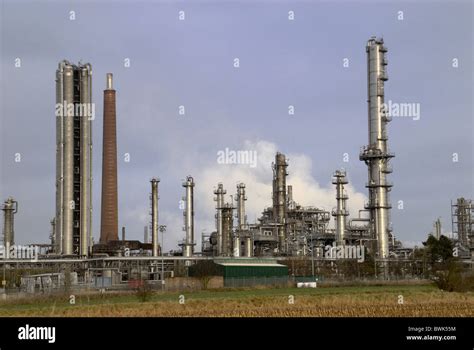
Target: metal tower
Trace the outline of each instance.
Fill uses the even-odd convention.
[[[346,217],[350,214],[346,209],[346,201],[348,200],[348,196],[345,192],[344,185],[348,183],[346,176],[346,172],[337,170],[333,176],[332,184],[336,184],[336,195],[337,205],[336,209],[332,211],[332,216],[336,217],[335,218],[336,224],[336,240],[338,245],[345,245]]]
[[[273,217],[274,221],[277,225],[278,235],[278,246],[280,253],[285,252],[286,230],[286,218],[287,204],[286,195],[287,197],[286,188],[286,180],[288,163],[287,163],[285,155],[278,152],[275,158],[275,162],[272,166],[273,170]]]
[[[84,64],[74,65],[65,60],[60,62],[56,75],[56,207],[55,250],[58,254],[87,256],[92,238],[91,222],[92,200],[91,190],[92,180],[92,159],[91,124],[93,107],[91,100],[91,91],[92,69],[90,64]]]
[[[384,82],[388,80],[386,70],[387,60],[385,56],[387,50],[384,45],[383,39],[377,39],[373,36],[368,42],[366,47],[368,72],[367,76],[368,86],[368,112],[369,142],[367,146],[363,147],[359,158],[368,165],[368,182],[366,185],[369,191],[369,201],[365,209],[370,209],[371,226],[371,230],[374,234],[377,241],[379,259],[387,259],[389,255],[389,236],[391,232],[390,223],[390,212],[391,206],[389,202],[389,192],[392,186],[387,180],[387,174],[392,172],[389,162],[390,158],[394,157],[393,153],[389,152],[387,144],[387,124],[391,119],[388,112],[384,109]]]

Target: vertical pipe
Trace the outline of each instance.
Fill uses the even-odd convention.
[[[80,78],[81,87],[80,92],[80,102],[82,105],[82,115],[79,116],[81,120],[80,141],[80,173],[81,171],[80,181],[80,256],[87,256],[89,252],[89,241],[91,226],[91,194],[90,190],[91,172],[91,137],[90,132],[91,126],[90,122],[92,110],[91,93],[90,83],[91,67],[89,63],[81,67]]]
[[[126,231],[125,227],[122,227],[122,241],[123,243],[126,239]]]
[[[158,256],[158,198],[159,200],[158,193],[158,184],[160,180],[158,178],[154,178],[150,181],[152,185],[152,254],[154,257]]]
[[[148,226],[144,226],[144,243],[147,244],[148,242]]]
[[[63,214],[63,178],[64,136],[64,127],[63,123],[65,118],[63,114],[64,112],[64,68],[68,61],[61,61],[56,72],[56,106],[55,110],[56,118],[56,195],[56,207],[55,220],[56,224],[55,231],[55,241],[54,252],[57,254],[62,254],[62,246]]]
[[[226,194],[226,190],[223,188],[223,184],[219,183],[217,188],[214,192],[215,195],[216,193],[216,203],[217,219],[216,223],[217,229],[217,254],[218,256],[222,255],[223,248],[222,243],[222,229],[223,231],[222,224],[223,226],[222,219],[222,209],[224,205],[224,195]]]
[[[67,63],[64,68],[64,102],[66,105],[63,123],[64,146],[63,161],[63,201],[62,205],[63,219],[63,224],[62,233],[63,237],[62,248],[62,253],[70,256],[73,252],[73,212],[75,205],[73,194],[74,150],[74,109],[69,107],[70,105],[74,106],[74,76],[73,67]]]
[[[195,184],[193,179],[191,176],[187,176],[186,180],[183,184],[183,187],[185,187],[186,193],[186,207],[184,215],[185,215],[185,240],[183,252],[183,256],[188,257],[193,256],[194,252],[194,200],[193,191]]]
[[[237,235],[234,236],[233,247],[233,256],[236,257],[240,257],[241,255],[241,244],[240,237]]]
[[[253,255],[253,245],[251,237],[246,237],[245,240],[245,256],[248,257],[252,257]]]
[[[237,186],[237,200],[238,204],[237,208],[238,228],[239,231],[243,231],[247,229],[245,214],[245,202],[247,199],[245,195],[245,184],[240,182]]]
[[[51,221],[50,219],[51,229],[51,233],[50,238],[51,244],[53,248],[53,252],[55,252],[56,243],[55,238],[56,240],[56,230],[55,225],[56,227],[55,219],[54,217]]]
[[[290,204],[293,200],[293,196],[292,185],[288,185],[287,187],[288,193],[288,203]]]
[[[93,239],[92,228],[92,184],[93,180],[92,175],[92,163],[93,159],[92,152],[92,119],[91,117],[88,123],[89,133],[88,145],[89,143],[89,169],[88,173],[89,181],[88,179],[89,189],[88,212],[89,212],[88,229],[89,234],[88,241],[89,254],[92,254]],[[89,89],[89,100],[91,104],[92,109],[92,69],[90,64],[86,64],[89,70],[88,78],[89,84],[88,83]],[[90,112],[95,111],[94,109]]]

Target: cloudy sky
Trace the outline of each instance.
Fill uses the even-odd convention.
[[[367,168],[358,158],[360,147],[367,143],[366,41],[373,35],[382,36],[388,48],[389,80],[386,85],[386,100],[401,103],[420,103],[421,119],[395,118],[389,126],[389,147],[397,155],[393,161],[392,222],[396,237],[408,244],[424,240],[436,218],[441,217],[445,232],[451,232],[450,201],[461,196],[473,198],[473,4],[468,1],[383,2],[255,1],[110,1],[100,2],[33,1],[3,0],[1,8],[0,198],[14,196],[20,204],[16,219],[16,243],[47,242],[55,206],[55,71],[60,60],[90,62],[93,67],[93,94],[97,116],[93,123],[93,219],[94,237],[98,241],[100,222],[102,103],[106,72],[112,72],[117,93],[119,192],[119,226],[126,226],[129,239],[143,239],[143,226],[148,225],[150,177],[160,176],[160,223],[168,225],[165,241],[165,250],[177,249],[177,240],[184,237],[179,201],[183,195],[182,180],[190,173],[196,180],[196,237],[199,245],[202,230],[209,233],[214,229],[213,188],[221,180],[229,194],[234,194],[237,181],[247,183],[248,217],[252,222],[271,201],[271,162],[277,150],[287,154],[290,162],[288,183],[294,185],[294,198],[302,204],[331,209],[335,204],[331,175],[338,168],[347,169],[349,181],[349,211],[355,217],[366,197]],[[226,149],[258,151],[258,166],[217,164],[217,151]],[[294,105],[295,115],[288,115],[288,105]],[[186,115],[179,115],[179,106],[184,106]],[[294,12],[294,20],[289,20],[289,10]],[[22,161],[14,162],[19,152]],[[236,57],[241,65],[234,67]]]

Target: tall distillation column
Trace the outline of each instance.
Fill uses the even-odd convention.
[[[250,236],[250,232],[248,232],[248,228],[246,220],[245,207],[245,202],[247,199],[245,192],[246,192],[244,183],[238,183],[237,186],[237,219],[238,221],[236,233],[234,240],[234,256],[242,256],[241,247],[241,241],[245,242],[244,243],[244,249],[243,256],[250,257],[253,250],[253,244],[252,240]]]
[[[152,221],[151,225],[152,233],[152,256],[158,256],[158,198],[159,200],[158,191],[158,184],[160,180],[157,178],[153,178],[150,180],[152,187],[152,192],[151,196],[152,208],[151,215],[152,213]]]
[[[2,209],[4,213],[4,227],[3,234],[4,236],[3,245],[8,252],[10,246],[14,245],[14,214],[16,214],[18,210],[18,203],[12,198],[10,197],[5,201]]]
[[[371,229],[377,241],[378,258],[387,259],[389,255],[389,235],[391,231],[390,224],[390,212],[391,206],[389,202],[389,192],[392,185],[386,179],[388,173],[392,172],[389,162],[390,158],[394,157],[393,153],[389,152],[387,145],[387,124],[391,119],[384,106],[384,82],[388,80],[386,69],[387,61],[385,55],[387,51],[384,45],[383,39],[377,39],[373,36],[368,42],[366,48],[367,55],[368,81],[368,120],[369,144],[362,149],[360,157],[368,166],[368,182],[366,186],[369,191],[369,201],[365,209],[370,209]]]
[[[91,123],[94,110],[91,95],[91,89],[92,69],[90,64],[84,64],[74,65],[65,60],[60,62],[56,75],[56,193],[56,207],[55,250],[58,254],[88,256],[91,239],[92,185],[92,160]]]
[[[332,184],[336,184],[336,195],[337,205],[336,209],[332,211],[332,215],[335,217],[336,225],[336,240],[338,245],[345,245],[346,218],[349,214],[346,208],[346,203],[348,196],[345,192],[344,185],[348,183],[345,171],[336,170],[333,176]]]
[[[287,206],[286,193],[286,184],[287,168],[288,164],[285,155],[278,152],[275,158],[275,162],[273,165],[273,217],[277,225],[278,235],[278,246],[280,253],[285,252],[286,238],[286,210]]]
[[[217,188],[214,192],[215,195],[216,193],[216,208],[217,212],[216,216],[217,236],[217,254],[218,256],[222,255],[222,220],[222,209],[224,206],[224,195],[226,194],[226,190],[223,188],[223,184],[219,183]]]
[[[193,256],[194,252],[194,196],[193,194],[195,183],[191,176],[187,176],[186,181],[181,184],[185,187],[186,195],[186,208],[184,213],[185,221],[185,240],[183,244],[183,257],[189,257]]]
[[[247,198],[245,194],[245,184],[240,182],[237,186],[237,208],[238,230],[241,231],[245,231],[247,228],[246,220],[245,207],[245,202]]]
[[[223,205],[222,212],[222,256],[233,256],[233,245],[234,245],[232,233],[233,225],[233,208],[232,204],[228,203]]]

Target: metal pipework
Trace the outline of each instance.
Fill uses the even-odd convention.
[[[336,210],[332,210],[332,214],[335,218],[336,226],[336,240],[338,245],[345,245],[346,218],[349,214],[346,208],[346,203],[348,196],[345,192],[344,185],[348,183],[346,176],[346,172],[337,170],[333,176],[332,184],[336,184],[336,197],[337,205]]]
[[[194,197],[193,192],[195,184],[193,179],[191,176],[187,176],[186,181],[181,185],[185,187],[186,195],[186,208],[184,213],[185,219],[185,241],[183,245],[183,257],[190,257],[194,255],[194,202]]]
[[[14,245],[14,216],[18,211],[18,202],[11,197],[10,197],[5,201],[2,209],[4,213],[4,229],[3,231],[4,239],[3,246],[8,250],[10,246]]]
[[[122,241],[123,243],[126,239],[126,231],[125,227],[122,227]]]
[[[286,237],[286,211],[287,207],[286,192],[286,184],[287,168],[288,164],[285,155],[278,152],[275,158],[275,162],[272,167],[273,169],[273,217],[278,227],[278,246],[280,252],[284,252],[286,247],[285,243]]]
[[[245,202],[247,198],[245,194],[245,184],[240,182],[237,186],[237,210],[238,226],[238,230],[243,231],[247,229],[245,210]]]
[[[226,190],[223,188],[223,184],[218,182],[218,186],[214,193],[216,195],[215,199],[216,203],[216,208],[217,214],[216,213],[217,244],[217,254],[218,256],[222,255],[223,248],[222,243],[222,229],[223,231],[222,224],[223,226],[222,219],[222,209],[224,206],[224,195],[226,194]]]
[[[158,198],[159,200],[158,191],[158,183],[161,181],[157,178],[153,178],[149,181],[151,182],[152,192],[151,196],[152,202],[152,222],[151,226],[152,230],[152,256],[158,256]]]
[[[102,179],[101,223],[101,230],[100,239],[101,243],[106,243],[109,241],[118,240],[118,191],[117,168],[117,147],[116,124],[116,91],[113,89],[112,74],[107,72],[106,87],[103,93],[104,97],[103,128]]]
[[[391,230],[389,223],[389,211],[391,207],[389,203],[389,193],[391,185],[386,179],[386,175],[391,172],[389,161],[394,155],[388,151],[387,142],[387,132],[386,127],[391,118],[384,109],[384,82],[388,80],[386,72],[387,61],[385,57],[387,50],[384,45],[383,39],[379,39],[372,37],[368,42],[366,47],[368,74],[367,72],[368,90],[368,110],[369,132],[369,143],[361,152],[360,159],[365,161],[368,166],[368,180],[367,187],[369,191],[369,202],[367,207],[370,211],[371,223],[371,230],[374,234],[377,241],[379,258],[384,259],[388,258],[389,254],[388,241]]]

